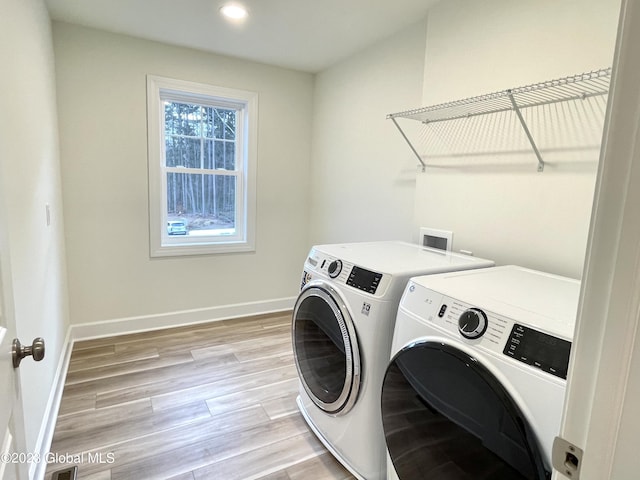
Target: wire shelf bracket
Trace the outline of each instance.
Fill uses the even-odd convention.
[[[538,161],[537,172],[543,172],[545,163],[532,135],[522,114],[523,109],[576,100],[584,100],[589,98],[608,94],[612,69],[606,68],[567,77],[488,94],[402,112],[388,114],[386,119],[391,119],[414,154],[419,161],[423,173],[427,165],[397,121],[399,117],[418,121],[424,124],[447,121],[508,111],[514,111]]]

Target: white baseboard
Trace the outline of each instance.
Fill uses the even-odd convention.
[[[247,316],[274,313],[293,309],[296,297],[287,298],[227,305],[197,309],[109,320],[92,323],[76,324],[71,326],[71,341],[83,340],[169,328]]]
[[[296,297],[291,297],[271,300],[219,306],[206,308],[108,320],[93,323],[77,324],[69,326],[59,360],[58,365],[42,423],[36,449],[43,459],[48,454],[52,441],[73,345],[75,341],[155,330],[210,322],[256,315],[284,312],[293,308]],[[31,465],[28,477],[33,480],[43,480],[47,466],[45,461]]]

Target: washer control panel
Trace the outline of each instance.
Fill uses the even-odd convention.
[[[330,278],[334,278],[338,277],[342,270],[343,265],[341,260],[336,259],[330,262],[327,268],[327,271]]]
[[[318,251],[312,251],[305,263],[305,267],[301,288],[312,279],[322,277],[331,279],[339,284],[343,284],[361,291],[378,297],[384,295],[390,280],[390,275],[377,272],[366,269],[342,259],[336,258]]]
[[[346,284],[353,287],[371,294],[375,294],[382,278],[382,274],[364,269],[354,265],[346,281]]]

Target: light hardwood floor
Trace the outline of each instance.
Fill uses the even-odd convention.
[[[78,464],[78,478],[83,480],[220,479],[302,480],[347,479],[353,478],[327,451],[310,430],[298,411],[295,401],[298,384],[291,348],[289,313],[220,322],[79,342],[74,345],[51,449],[62,463],[48,465],[46,478],[67,464]]]

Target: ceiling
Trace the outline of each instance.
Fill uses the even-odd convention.
[[[388,36],[424,18],[428,9],[439,0],[246,0],[241,2],[249,8],[249,18],[242,24],[232,24],[222,19],[218,10],[225,0],[45,0],[52,19],[176,45],[183,46],[309,72],[317,72]]]

